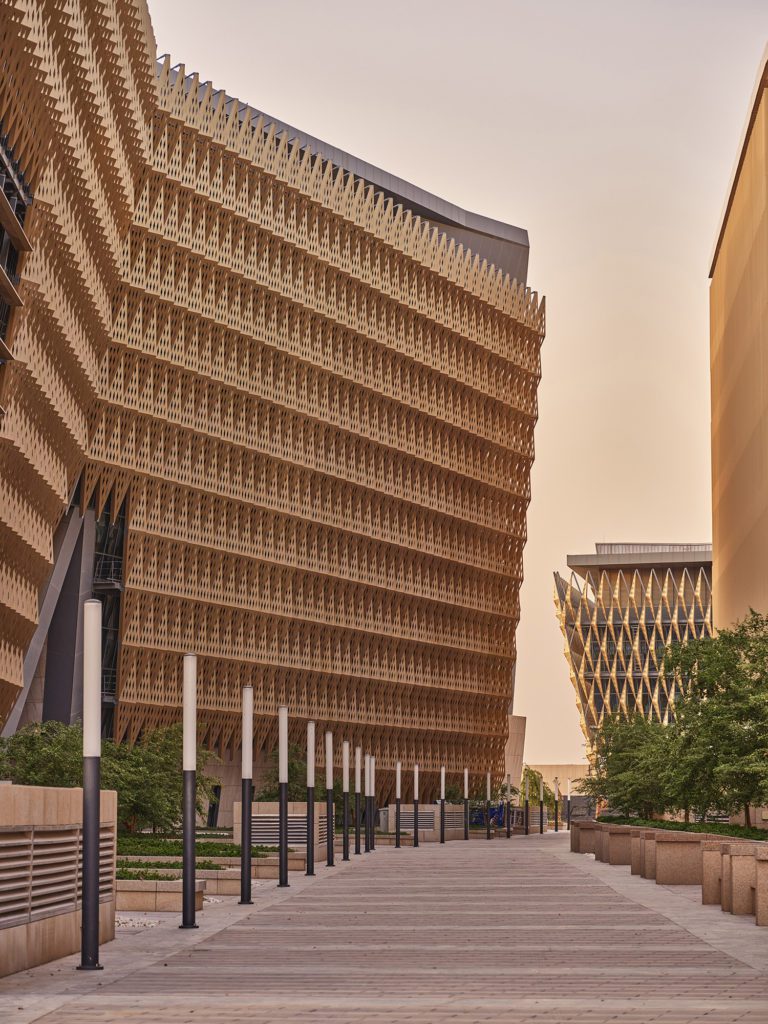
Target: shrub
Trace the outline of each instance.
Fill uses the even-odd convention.
[[[118,797],[118,824],[121,831],[135,832],[145,828],[168,830],[180,824],[182,804],[182,733],[180,724],[156,730],[134,745],[120,744],[107,740],[102,745],[101,781],[102,789],[116,789]],[[27,726],[8,739],[0,739],[0,776],[18,784],[44,786],[73,787],[82,785],[82,726],[50,721]],[[212,759],[210,753],[201,748],[198,752],[197,793],[198,812],[211,797],[216,779],[205,773],[205,765]]]
[[[118,855],[166,856],[181,856],[183,852],[183,841],[179,839],[167,839],[145,834],[137,835],[118,835],[117,848]],[[240,857],[241,848],[239,844],[224,842],[202,841],[198,840],[195,845],[196,857]],[[277,852],[277,848],[268,846],[253,846],[253,856],[264,856]]]

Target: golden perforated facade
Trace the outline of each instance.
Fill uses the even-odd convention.
[[[156,66],[150,20],[141,0],[6,0],[0,58],[13,72],[0,80],[0,121],[35,197],[27,222],[32,251],[20,268],[24,306],[14,311],[7,344],[14,358],[2,370],[2,544],[0,548],[0,694],[5,717],[22,687],[24,652],[36,627],[39,596],[53,564],[53,538],[78,479],[80,508],[126,510],[114,729],[120,740],[179,718],[182,653],[199,653],[201,740],[230,754],[238,746],[241,686],[255,684],[257,749],[275,745],[277,704],[287,703],[298,742],[310,717],[376,752],[384,782],[396,763],[502,772],[515,650],[545,308],[534,292],[456,241],[424,214],[417,215],[281,125],[164,60]]]
[[[642,713],[648,719],[666,723],[674,713],[674,681],[665,679],[661,667],[666,646],[712,634],[711,547],[700,545],[597,544],[596,555],[569,556],[568,564],[573,570],[568,580],[555,572],[555,602],[558,620],[565,640],[565,653],[588,750],[605,715]]]

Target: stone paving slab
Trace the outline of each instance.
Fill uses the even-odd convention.
[[[203,911],[198,932],[182,932],[171,914],[150,930],[137,930],[102,948],[103,974],[75,974],[73,957],[0,981],[1,1024],[104,1024],[284,1022],[473,1022],[627,1024],[768,1024],[768,930],[694,902],[690,893],[631,876],[628,868],[605,865],[567,851],[568,836],[562,833],[481,843],[426,844],[418,849],[385,847],[332,869],[320,868],[317,879],[291,878],[290,890],[261,885],[251,909],[226,900]]]

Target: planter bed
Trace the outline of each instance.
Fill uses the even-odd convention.
[[[182,857],[166,856],[161,858],[156,855],[119,855],[118,859],[122,862],[139,867],[143,864],[149,864],[161,860],[170,864],[177,864],[180,870],[182,865]],[[258,874],[257,871],[274,869],[278,868],[278,856],[264,854],[259,856],[252,856],[252,877],[273,877],[270,873]],[[240,857],[201,857],[200,859],[217,865],[222,868],[240,868]],[[304,853],[288,853],[288,865],[289,871],[306,871],[306,858]],[[325,860],[325,845],[321,850],[316,850],[315,859],[318,863]]]
[[[395,834],[377,834],[375,840],[377,846],[395,846]],[[401,833],[401,846],[413,846],[413,837],[412,833]],[[354,842],[353,835],[351,838],[351,846]]]
[[[116,911],[173,912],[182,912],[182,880],[172,878],[168,880],[136,880],[118,879],[116,883]],[[206,880],[198,880],[195,884],[195,909],[200,912],[203,907],[203,899],[206,888]]]

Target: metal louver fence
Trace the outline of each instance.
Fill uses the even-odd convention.
[[[279,818],[277,814],[254,814],[252,821],[252,845],[277,845],[279,840]],[[288,814],[288,843],[298,846],[305,846],[307,842],[307,827],[306,814]],[[317,829],[319,833],[316,837],[316,842],[325,843],[327,835],[327,821],[325,813],[317,813]]]
[[[37,827],[26,828],[0,828],[0,928],[22,925],[47,917],[74,911],[80,907],[82,892],[82,836],[80,827]],[[102,826],[100,840],[100,902],[114,899],[114,879],[115,857],[114,826]]]

